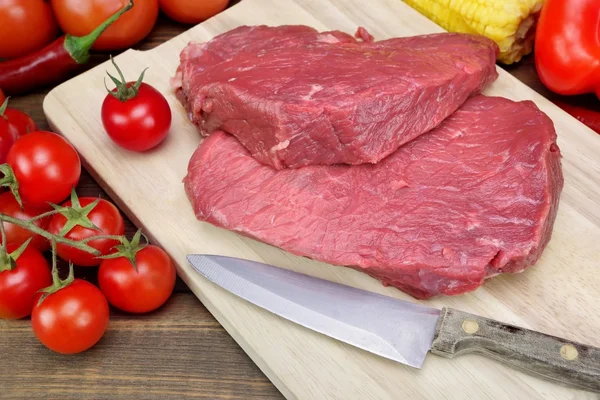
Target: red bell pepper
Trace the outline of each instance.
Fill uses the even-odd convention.
[[[594,92],[600,98],[600,32],[599,28],[600,14],[600,0],[546,0],[538,21],[535,42],[535,60],[538,74],[544,85],[554,92],[565,95],[571,95]]]
[[[562,109],[600,135],[600,109],[597,111],[592,109],[586,108],[581,107],[563,102],[559,100],[554,101],[554,104],[558,106]]]

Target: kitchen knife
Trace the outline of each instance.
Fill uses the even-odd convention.
[[[421,367],[428,352],[450,358],[468,352],[479,352],[529,373],[582,389],[600,392],[600,349],[485,318],[450,308],[437,309],[396,299],[261,263],[231,257],[195,254],[187,257],[194,269],[212,282],[247,301],[295,323],[380,356],[417,368]]]

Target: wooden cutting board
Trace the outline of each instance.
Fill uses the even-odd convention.
[[[594,399],[596,395],[566,388],[524,374],[477,355],[464,355],[452,361],[429,355],[422,370],[413,369],[373,355],[318,334],[263,311],[214,286],[195,274],[184,258],[189,253],[212,253],[246,258],[261,261],[406,300],[416,301],[393,288],[385,288],[377,281],[359,272],[302,258],[196,220],[181,183],[190,157],[201,140],[170,88],[168,80],[177,68],[180,50],[190,41],[205,41],[220,33],[244,24],[305,24],[321,30],[338,29],[351,33],[360,25],[366,27],[377,39],[438,32],[440,28],[398,0],[245,0],[231,9],[148,52],[130,50],[116,58],[128,79],[134,80],[147,66],[146,80],[167,95],[174,114],[170,137],[158,149],[144,154],[129,153],[115,146],[102,129],[100,110],[104,92],[105,71],[114,69],[108,62],[54,89],[45,99],[44,109],[51,126],[70,140],[81,154],[86,167],[134,222],[143,228],[152,240],[164,247],[176,261],[180,275],[211,312],[281,391],[289,399],[540,399]],[[441,297],[422,303],[436,307],[449,306],[597,346],[600,340],[600,137],[501,69],[500,78],[485,93],[518,100],[531,99],[554,120],[558,133],[566,182],[551,242],[538,265],[521,274],[493,278],[475,292],[457,297]]]

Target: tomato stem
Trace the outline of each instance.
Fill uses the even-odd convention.
[[[9,271],[13,270],[16,266],[16,262],[21,255],[22,255],[33,238],[30,238],[22,244],[15,250],[11,253],[9,255],[5,246],[0,247],[0,272]],[[0,222],[0,226],[4,224]]]
[[[8,103],[8,99],[9,101],[10,97],[8,97],[7,96],[2,105],[0,105],[0,117],[6,119],[8,118],[4,115],[7,108]]]
[[[102,239],[114,240],[122,244],[130,244],[125,236],[111,235],[98,235],[78,240],[73,240],[69,239],[64,236],[75,226],[81,226],[85,228],[102,231],[88,219],[88,215],[97,205],[100,199],[82,207],[75,190],[73,189],[71,195],[71,206],[61,206],[53,204],[54,210],[49,211],[27,220],[23,220],[0,213],[0,222],[3,245],[0,249],[0,258],[6,241],[3,222],[5,222],[13,224],[45,238],[52,243],[53,263],[56,257],[55,248],[58,243],[89,253],[95,256],[101,255],[101,252],[88,244],[91,241]],[[57,214],[62,214],[67,220],[60,232],[56,235],[45,230],[37,226],[35,222],[43,218],[51,216]],[[136,235],[138,238],[136,244],[139,243],[140,232]]]
[[[21,200],[18,189],[19,189],[19,183],[10,165],[6,164],[0,164],[0,173],[4,175],[0,180],[0,187],[8,187],[12,193],[19,206],[23,209],[22,201]]]
[[[9,271],[13,269],[13,264],[10,257],[7,252],[6,248],[0,248],[0,272],[2,272]]]
[[[56,244],[56,240],[51,240],[52,260],[52,275],[53,283],[55,284],[60,281],[57,264]]]
[[[28,230],[33,233],[37,234],[49,240],[58,243],[64,244],[82,251],[95,255],[100,255],[100,251],[88,245],[82,241],[74,241],[58,235],[54,235],[37,226],[30,220],[23,220],[0,213],[0,222],[7,222],[18,226]],[[89,239],[95,239],[93,237]]]
[[[0,221],[0,228],[1,240],[0,249],[4,250],[6,249],[7,241],[5,229],[4,224],[5,223]]]
[[[56,210],[52,210],[47,212],[46,212],[36,216],[28,220],[30,222],[34,222],[38,220],[46,218],[56,214],[60,211]]]
[[[81,206],[79,200],[74,187],[71,193],[71,206],[62,206],[51,204],[55,211],[63,215],[67,219],[63,227],[59,233],[60,236],[64,236],[76,226],[80,226],[84,228],[100,231],[102,230],[92,223],[88,216],[98,204],[100,202],[100,198],[89,204],[84,207]]]
[[[70,285],[74,280],[74,271],[73,264],[69,262],[69,275],[65,280],[61,280],[59,274],[57,265],[56,246],[56,241],[51,239],[52,253],[52,277],[53,281],[52,285],[39,291],[39,292],[43,293],[38,302],[38,306],[44,301],[46,297]]]
[[[2,243],[0,245],[0,272],[9,271],[13,268],[12,267],[10,257],[7,252],[7,240],[3,221],[0,221],[0,230],[2,239]]]
[[[145,235],[139,229],[130,241],[123,237],[120,245],[113,246],[116,252],[101,257],[99,258],[106,259],[111,259],[123,257],[127,259],[131,264],[134,270],[137,272],[137,266],[136,259],[137,253],[147,246],[148,241]],[[140,240],[142,236],[143,236],[146,243],[140,245]]]
[[[124,239],[125,240],[127,239],[123,236],[113,235],[97,235],[99,236],[94,236],[82,239],[80,242],[85,243],[87,243],[94,240],[101,240],[99,239],[108,240],[115,240],[121,242],[122,244]]]
[[[143,81],[145,72],[149,68],[145,68],[140,75],[135,83],[131,85],[129,85],[124,76],[121,70],[111,56],[110,59],[116,70],[120,78],[120,80],[116,78],[107,71],[107,74],[116,86],[116,91],[108,89],[105,81],[105,87],[108,93],[109,94],[117,99],[122,102],[129,100],[136,97],[139,91],[139,89]]]
[[[96,256],[100,256],[101,252],[87,244],[91,241],[102,239],[115,240],[121,244],[114,246],[117,251],[113,254],[100,258],[109,258],[126,257],[131,263],[133,267],[137,272],[136,255],[146,244],[140,245],[141,236],[147,241],[141,230],[137,231],[130,242],[125,236],[115,235],[97,235],[77,241],[64,237],[74,226],[79,225],[85,228],[101,231],[89,220],[88,215],[98,203],[100,198],[82,208],[74,188],[71,194],[71,206],[61,206],[53,204],[54,210],[43,213],[27,220],[23,220],[0,213],[0,233],[2,241],[0,245],[0,272],[15,268],[17,258],[24,252],[32,237],[11,254],[7,254],[6,248],[7,244],[7,238],[4,225],[5,222],[21,227],[50,241],[52,253],[52,271],[53,285],[40,291],[44,293],[40,299],[39,304],[49,295],[69,285],[74,279],[73,263],[69,263],[70,271],[67,279],[61,281],[58,273],[56,248],[58,243],[89,253]],[[57,236],[37,226],[35,222],[39,220],[59,213],[68,220]],[[6,163],[0,166],[0,172],[4,172],[7,179],[12,173],[12,169]],[[14,179],[17,188],[19,183]],[[3,167],[8,168],[3,171]]]

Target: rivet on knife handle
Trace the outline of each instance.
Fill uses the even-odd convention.
[[[600,392],[600,349],[492,320],[449,308],[444,308],[439,319],[431,352],[449,358],[468,352],[481,352],[509,365],[530,373],[582,389]]]

